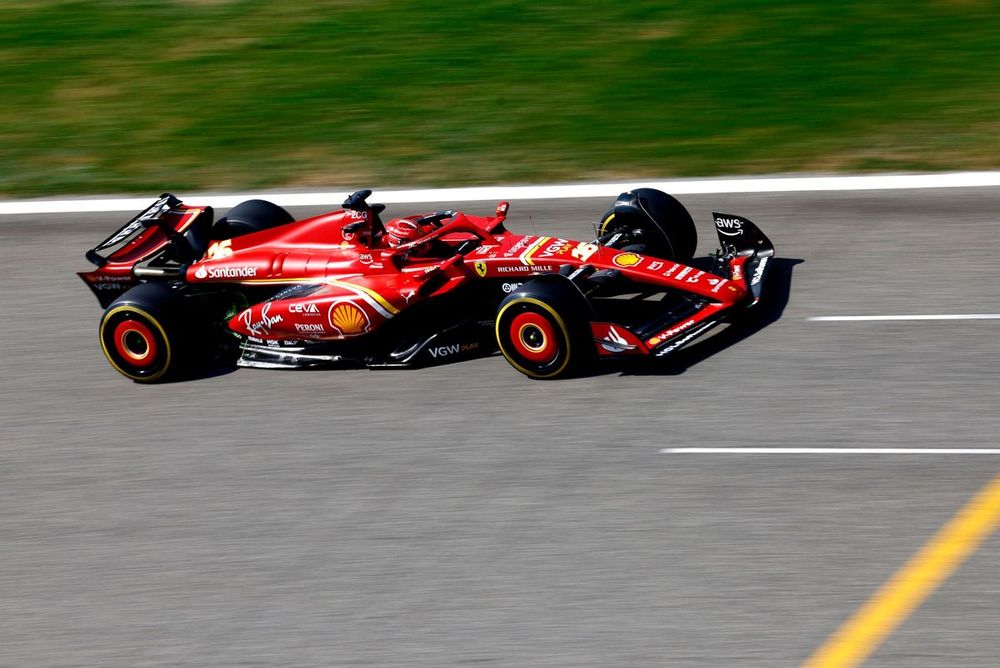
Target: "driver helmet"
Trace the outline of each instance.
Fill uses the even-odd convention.
[[[387,243],[391,248],[395,248],[399,246],[419,239],[426,235],[433,229],[432,225],[422,225],[410,219],[404,218],[397,218],[389,221],[385,226]]]

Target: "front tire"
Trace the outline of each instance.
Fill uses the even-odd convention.
[[[646,246],[645,253],[664,259],[686,264],[693,258],[697,244],[697,231],[691,215],[677,199],[659,190],[648,188],[639,188],[619,195],[615,205],[602,216],[599,231],[601,237],[620,231],[630,235],[634,229],[640,230],[640,236],[628,239],[630,243],[638,243]]]
[[[501,353],[514,368],[532,379],[553,379],[568,376],[581,370],[592,355],[592,345],[588,345],[589,333],[588,306],[584,297],[574,285],[561,276],[553,275],[530,281],[503,300],[498,310],[495,327],[497,340]]]

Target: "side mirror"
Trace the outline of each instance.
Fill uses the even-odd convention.
[[[373,193],[370,189],[363,189],[352,193],[342,204],[343,208],[353,210],[360,210],[367,209],[368,206],[365,200]]]
[[[342,228],[343,232],[350,233],[354,233],[362,229],[367,225],[367,221],[363,220],[353,222],[343,226]]]

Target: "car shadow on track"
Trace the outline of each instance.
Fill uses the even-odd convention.
[[[185,370],[160,383],[180,383],[205,380],[230,374],[239,369],[237,362],[239,355],[238,348],[230,342],[226,342],[230,345],[224,345],[222,349],[218,351],[212,359],[199,365]]]
[[[805,261],[801,259],[775,258],[766,280],[767,284],[762,301],[744,316],[717,332],[661,360],[637,359],[625,361],[616,368],[610,366],[602,371],[606,373],[620,372],[624,375],[680,375],[693,366],[755,334],[781,318],[790,296],[793,268]]]
[[[240,368],[233,362],[232,364],[222,365],[221,364],[208,368],[190,372],[170,379],[166,382],[171,383],[197,381],[228,375],[236,371]]]

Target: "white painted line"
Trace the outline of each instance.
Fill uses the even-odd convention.
[[[751,455],[821,454],[828,455],[981,455],[1000,455],[1000,449],[940,448],[863,448],[801,447],[739,447],[725,448],[703,447],[679,447],[660,449],[660,454],[728,454]]]
[[[1000,187],[1000,171],[926,174],[845,176],[727,178],[693,180],[641,180],[599,183],[535,186],[508,186],[376,191],[371,201],[389,204],[406,203],[583,198],[590,197],[613,197],[624,191],[639,187],[651,187],[677,195],[692,194],[837,191],[983,187]],[[93,212],[138,211],[146,207],[159,193],[152,193],[146,198],[128,198],[0,201],[0,214],[83,213]],[[194,204],[205,204],[220,208],[228,208],[244,200],[259,197],[271,200],[283,206],[339,206],[349,193],[345,191],[303,193],[255,192],[232,194],[177,195]]]
[[[944,321],[957,320],[989,320],[1000,319],[1000,314],[960,314],[896,315],[850,316],[826,316],[808,317],[806,321],[821,322],[852,322],[875,321],[929,321],[940,320]]]

